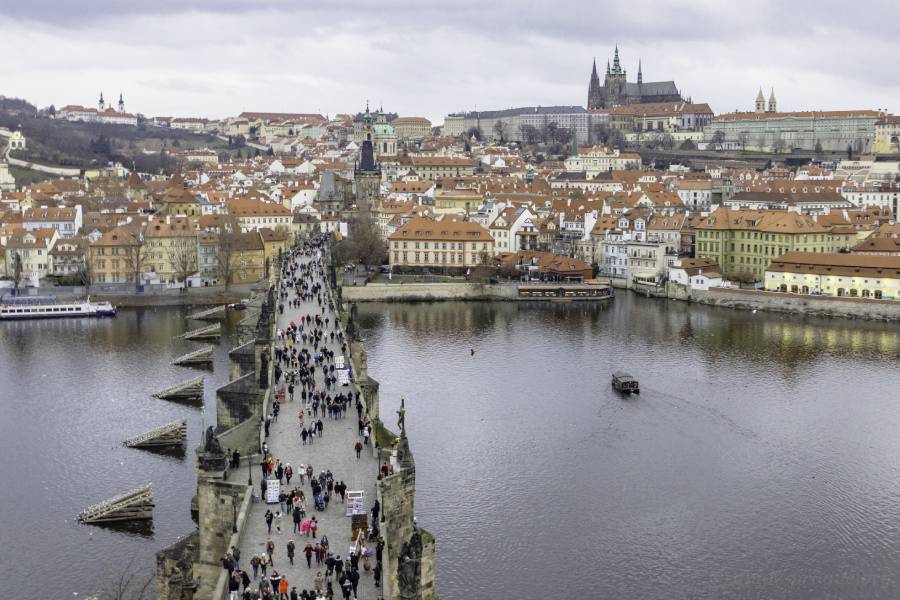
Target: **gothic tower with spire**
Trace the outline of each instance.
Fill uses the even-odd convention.
[[[756,98],[755,109],[755,113],[765,113],[765,98],[762,91],[762,88],[760,87]]]
[[[594,59],[589,85],[588,99],[587,106],[588,110],[595,110],[603,107],[603,99],[598,75],[596,65],[596,59]]]
[[[777,112],[776,107],[777,107],[776,100],[774,93],[774,89],[772,88],[769,99],[768,104],[767,112],[772,113]]]
[[[101,90],[100,97],[98,103],[98,107],[100,111],[106,110],[105,109],[105,101],[103,96],[103,92]]]
[[[624,100],[626,85],[626,71],[622,69],[619,56],[618,48],[616,45],[615,49],[612,67],[608,72],[606,76],[604,86],[606,94],[606,106],[617,106],[625,103]]]

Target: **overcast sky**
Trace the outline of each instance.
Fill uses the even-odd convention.
[[[361,111],[367,101],[406,116],[426,116],[437,124],[451,111],[532,105],[585,104],[592,57],[596,56],[601,76],[616,43],[631,82],[642,58],[644,81],[671,80],[696,102],[708,102],[716,113],[750,109],[760,85],[767,94],[774,87],[780,110],[885,108],[900,113],[900,3],[892,0],[755,0],[751,2],[708,0],[555,0],[551,1],[463,0],[103,0],[0,0],[0,95],[24,97],[40,106],[74,104],[94,105],[101,89],[109,100],[124,92],[127,110],[147,115],[225,117],[247,110],[336,113]]]

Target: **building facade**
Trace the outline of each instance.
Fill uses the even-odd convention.
[[[721,131],[726,145],[742,149],[769,152],[789,152],[793,150],[846,152],[849,148],[856,154],[871,152],[875,142],[875,124],[881,117],[880,112],[869,110],[843,111],[771,112],[735,112],[716,116],[703,132],[708,140]]]
[[[794,212],[770,210],[760,211],[719,208],[711,213],[696,225],[695,234],[696,257],[713,259],[720,265],[724,275],[761,281],[770,261],[789,252],[825,253],[834,251],[835,242],[829,230],[818,224],[812,217]]]
[[[869,255],[865,254],[789,252],[772,261],[765,273],[765,290],[770,291],[843,297],[900,300],[900,256]]]
[[[388,239],[389,247],[389,262],[392,270],[401,271],[407,270],[442,269],[450,271],[459,271],[478,266],[491,264],[494,254],[494,241],[489,231],[477,223],[448,217],[438,221],[426,218],[417,217],[398,228]]]

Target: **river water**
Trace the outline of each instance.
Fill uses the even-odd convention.
[[[611,305],[498,303],[360,304],[371,374],[381,382],[382,415],[393,426],[401,394],[407,396],[408,429],[417,463],[417,520],[438,537],[438,591],[443,599],[558,598],[894,598],[900,595],[900,335],[895,325],[747,313],[620,295]],[[0,323],[0,451],[0,576],[17,599],[80,597],[101,588],[130,562],[140,576],[152,575],[154,553],[194,529],[188,506],[195,489],[193,453],[203,425],[214,421],[214,389],[227,380],[227,350],[236,345],[228,326],[207,381],[203,410],[152,398],[151,393],[201,372],[169,365],[170,359],[199,345],[173,338],[188,327],[181,309],[123,310],[115,319]],[[151,532],[77,525],[73,517],[85,506],[147,482],[153,482],[157,505]],[[122,439],[183,416],[189,423],[188,454],[181,459],[123,447]],[[610,392],[609,373],[622,367],[640,378],[643,393],[626,401]]]
[[[408,431],[416,460],[418,522],[438,537],[437,586],[442,599],[539,598],[897,598],[900,594],[900,336],[894,325],[732,311],[620,294],[611,305],[498,303],[388,304],[359,305],[371,375],[380,381],[381,413],[393,425],[401,394],[406,397]],[[624,368],[640,379],[642,392],[638,398],[622,399],[610,389],[610,372]]]
[[[79,598],[102,589],[109,589],[113,580],[126,572],[141,582],[152,576],[155,565],[154,553],[196,529],[190,515],[190,500],[196,490],[193,449],[199,442],[202,424],[215,424],[215,388],[228,381],[227,351],[236,345],[230,324],[216,351],[213,372],[169,365],[174,357],[200,347],[200,343],[174,339],[179,334],[202,323],[185,320],[186,308],[123,310],[114,318],[0,322],[0,482],[0,578],[12,599]],[[152,528],[111,528],[77,524],[75,517],[84,507],[152,481],[156,505]],[[180,418],[188,419],[188,450],[182,458],[122,447],[123,439]],[[206,377],[203,409],[153,398],[156,391],[202,374]]]

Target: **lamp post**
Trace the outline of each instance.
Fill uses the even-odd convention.
[[[233,524],[232,533],[237,533],[236,518],[236,496],[233,496],[232,502],[233,512]]]

